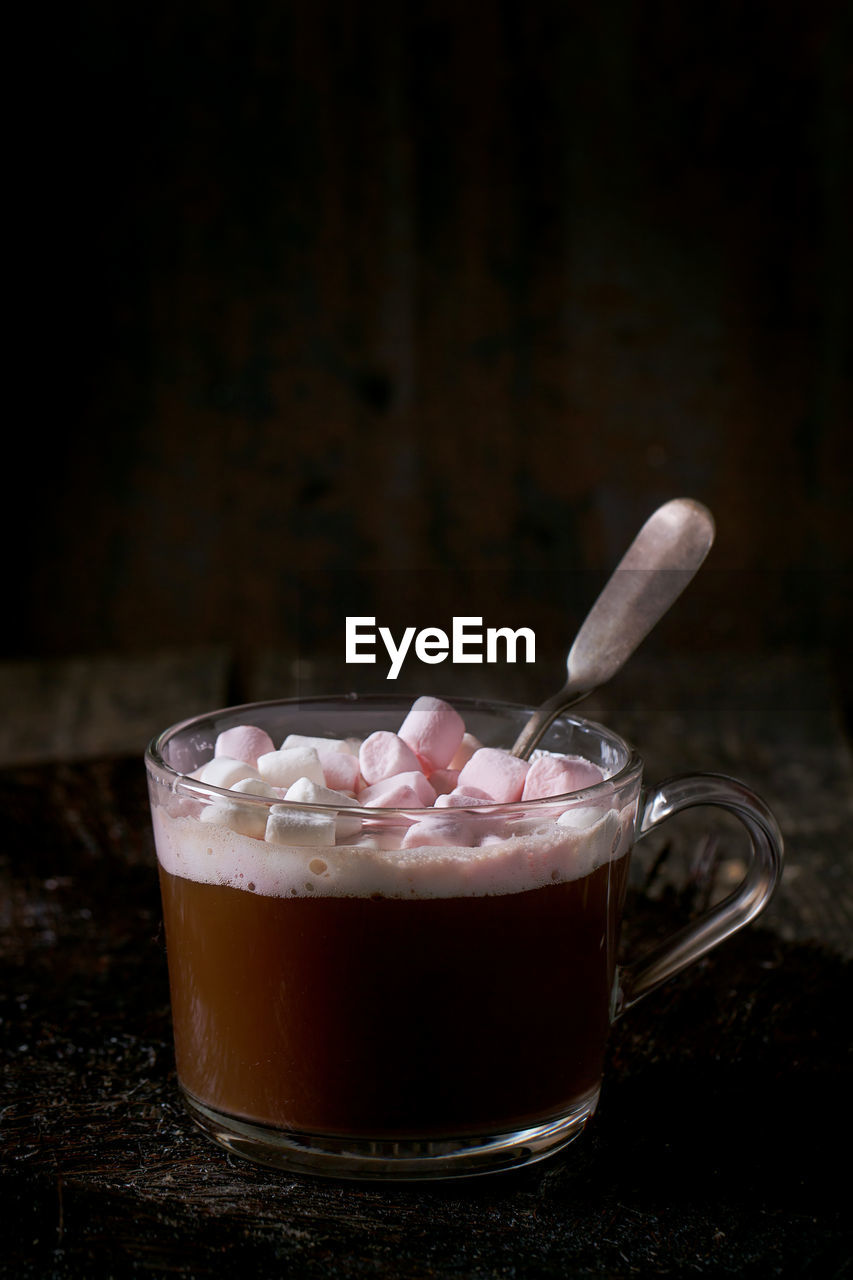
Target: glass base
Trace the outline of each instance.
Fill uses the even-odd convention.
[[[195,1123],[213,1140],[228,1151],[258,1163],[288,1171],[340,1179],[414,1181],[470,1177],[521,1168],[555,1154],[577,1138],[594,1113],[600,1091],[593,1091],[554,1121],[499,1134],[424,1140],[413,1138],[375,1140],[357,1137],[340,1137],[278,1129],[253,1124],[210,1109],[184,1090],[184,1101]]]

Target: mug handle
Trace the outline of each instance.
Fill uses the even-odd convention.
[[[636,963],[619,967],[613,1014],[618,1017],[661,984],[704,955],[730,935],[747,925],[765,908],[781,875],[783,852],[782,836],[773,816],[763,801],[743,784],[727,776],[707,773],[673,777],[643,792],[635,837],[637,842],[678,812],[697,805],[714,805],[733,813],[746,827],[752,849],[744,880],[728,897],[693,921]]]

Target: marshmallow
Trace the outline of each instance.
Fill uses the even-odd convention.
[[[495,748],[479,748],[460,772],[458,788],[467,792],[471,786],[483,791],[496,802],[505,803],[521,800],[526,775],[530,767],[527,761],[513,756],[507,751]]]
[[[599,783],[604,775],[600,768],[581,757],[536,750],[528,764],[502,749],[484,747],[468,732],[455,709],[437,698],[423,697],[415,700],[397,735],[382,729],[362,740],[290,734],[276,751],[268,734],[253,725],[238,725],[217,735],[214,757],[192,775],[204,784],[237,794],[212,800],[201,812],[202,820],[243,835],[282,844],[321,846],[371,839],[383,847],[412,849],[432,845],[467,847],[544,832],[555,817],[544,810],[531,810],[529,820],[505,826],[490,815],[456,814],[450,811],[558,797]],[[612,834],[613,818],[602,823],[601,808],[572,806],[558,819],[563,829],[594,832],[596,857],[603,857],[613,841],[621,838],[621,828]],[[392,834],[367,832],[372,820],[347,810],[360,808],[421,810],[416,821]],[[239,803],[240,795],[287,803],[261,804]],[[329,812],[318,812],[298,806],[317,806]]]
[[[282,748],[301,747],[314,748],[322,756],[322,751],[333,751],[341,753],[358,755],[357,745],[354,751],[352,743],[357,740],[343,740],[314,736],[294,734],[290,734],[285,737]]]
[[[425,802],[408,782],[400,780],[406,778],[410,779],[415,775],[410,773],[388,779],[384,779],[362,790],[359,794],[358,803],[366,807],[391,808],[425,808]]]
[[[267,842],[286,845],[327,847],[335,844],[336,834],[336,822],[334,813],[325,814],[293,808],[287,805],[275,805],[270,808],[265,830],[265,838]]]
[[[603,780],[603,771],[593,764],[577,756],[556,756],[543,754],[532,762],[525,778],[522,799],[526,801],[561,795],[597,784]]]
[[[205,807],[200,814],[201,821],[227,827],[237,833],[263,840],[268,816],[267,806],[240,804],[230,799],[223,798]],[[258,796],[269,799],[280,799],[280,792],[258,777],[246,777],[237,780],[230,788],[232,793]]]
[[[289,787],[300,778],[304,777],[321,786],[325,784],[325,776],[318,753],[313,747],[283,747],[282,749],[261,755],[258,760],[258,771],[263,779],[272,785],[285,789]]]
[[[242,805],[226,800],[221,800],[204,808],[199,815],[202,822],[226,827],[239,834],[259,839],[264,837],[268,814],[266,807]]]
[[[198,777],[203,783],[225,789],[229,789],[237,782],[243,779],[260,777],[257,771],[253,766],[243,761],[220,755],[207,762],[198,772]]]
[[[415,848],[423,846],[468,847],[474,843],[471,823],[454,815],[433,813],[413,823],[404,837],[402,843],[402,848]]]
[[[256,768],[259,756],[274,749],[273,741],[266,732],[258,727],[249,725],[239,725],[223,731],[217,737],[214,749],[214,757],[222,756],[242,761]]]
[[[472,734],[466,731],[456,752],[449,763],[449,768],[457,771],[461,770],[477,749],[478,750],[484,745]]]
[[[429,775],[429,783],[433,787],[437,794],[447,794],[454,790],[458,781],[458,770],[449,768],[445,769],[436,770]]]
[[[456,710],[448,703],[436,698],[426,696],[416,699],[399,729],[399,736],[417,755],[424,764],[427,773],[448,767],[460,746],[465,730],[464,722]]]
[[[400,849],[408,826],[407,822],[392,826],[384,820],[378,828],[371,828],[368,819],[363,833],[353,840],[352,844],[360,847],[386,851]]]
[[[328,788],[324,785],[316,783],[307,777],[302,777],[294,782],[287,790],[285,799],[294,803],[319,805],[337,807],[354,807],[357,801],[339,792]]]
[[[318,746],[316,749],[321,763],[325,785],[331,789],[344,792],[355,792],[358,788],[360,780],[359,758],[348,751],[343,751],[333,748],[328,750]]]
[[[338,809],[356,806],[357,802],[344,794],[315,783],[306,776],[295,781],[288,789],[285,795],[287,801],[297,804],[308,804],[334,807]],[[339,812],[335,817],[334,830],[337,838],[344,840],[361,829],[361,819],[356,815],[349,816]],[[334,835],[331,843],[335,842]]]
[[[415,794],[417,807],[431,806],[436,798],[436,791],[418,769],[397,774],[389,778],[384,778],[368,787],[363,788],[358,797],[358,803],[374,806],[384,803],[378,798],[391,791],[405,788]],[[389,804],[385,807],[402,807],[402,804]]]
[[[371,785],[384,779],[407,772],[420,771],[420,763],[414,751],[396,734],[380,730],[369,735],[362,744],[359,753],[359,764],[361,774],[367,784]]]
[[[477,796],[451,793],[437,798],[435,807],[414,825],[421,827],[423,823],[435,824],[435,833],[431,825],[424,828],[426,836],[420,843],[427,844],[452,844],[467,847],[477,846],[494,837],[506,838],[513,833],[498,816],[488,812],[476,814],[452,812],[459,809],[471,810],[493,806],[494,802],[482,793]]]
[[[439,795],[436,799],[434,808],[463,808],[494,804],[493,799],[483,791],[472,787],[468,787],[464,789],[458,788],[449,793]]]
[[[605,816],[600,808],[593,806],[573,806],[559,815],[557,821],[560,826],[568,827],[574,830],[584,830],[593,826]]]
[[[420,803],[425,806],[432,806],[436,798],[436,790],[418,769],[396,775],[388,780],[410,786],[418,796]]]
[[[281,799],[281,791],[261,778],[245,778],[238,781],[232,786],[231,790],[240,794],[246,794],[269,798]]]

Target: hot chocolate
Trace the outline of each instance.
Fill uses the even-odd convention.
[[[424,1137],[501,1131],[554,1118],[578,1101],[596,1095],[599,1086],[628,857],[625,853],[582,876],[516,892],[414,897],[315,894],[268,896],[246,888],[201,882],[161,869],[178,1074],[186,1090],[209,1108],[256,1123],[318,1133]]]

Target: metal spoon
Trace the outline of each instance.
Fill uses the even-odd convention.
[[[539,707],[517,738],[511,754],[526,759],[556,717],[614,676],[693,578],[713,543],[715,528],[712,514],[699,502],[686,498],[672,500],[657,509],[641,528],[581,626],[566,660],[568,678],[563,688]]]

